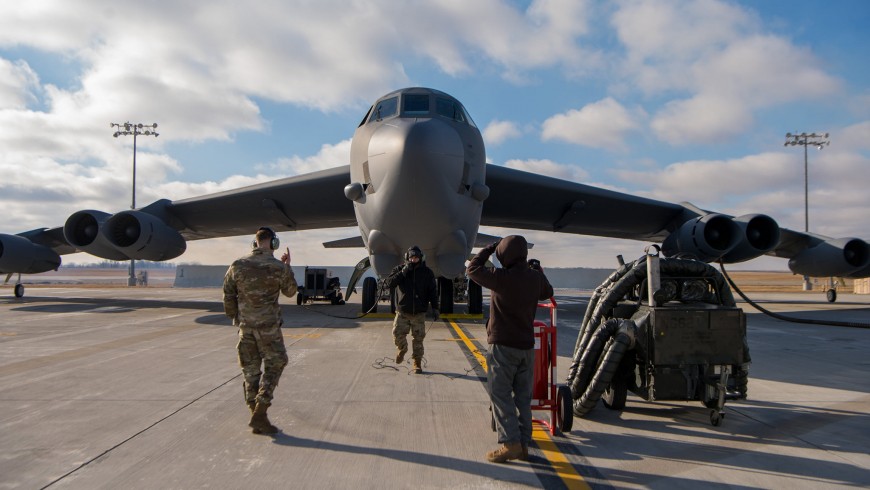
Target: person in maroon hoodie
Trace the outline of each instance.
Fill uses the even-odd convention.
[[[486,455],[488,461],[500,463],[515,459],[527,460],[532,434],[532,417],[531,402],[534,367],[534,336],[533,325],[538,301],[552,297],[553,289],[542,270],[530,268],[527,261],[528,245],[524,237],[512,234],[482,249],[470,262],[466,272],[469,278],[491,291],[489,319],[486,326],[489,349],[486,359],[487,363],[488,385],[500,447]],[[484,265],[494,252],[502,268],[487,269]]]

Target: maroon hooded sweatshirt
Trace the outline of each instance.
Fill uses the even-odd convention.
[[[491,291],[490,312],[487,328],[487,340],[489,344],[497,344],[520,349],[532,349],[534,345],[534,334],[533,325],[538,301],[545,300],[553,296],[553,289],[544,274],[540,271],[529,268],[527,261],[528,247],[524,236],[510,235],[483,249],[471,260],[466,272],[469,278]],[[487,269],[485,264],[494,251],[503,268]]]

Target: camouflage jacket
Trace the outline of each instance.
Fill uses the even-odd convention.
[[[278,301],[279,292],[291,298],[297,291],[297,283],[290,267],[273,257],[271,252],[256,248],[249,256],[238,259],[230,266],[225,276],[223,286],[223,300],[225,313],[240,327],[259,328],[270,327],[281,323],[281,313]]]

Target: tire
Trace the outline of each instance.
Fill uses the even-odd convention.
[[[16,298],[20,298],[24,296],[25,289],[23,284],[16,284],[14,287],[14,295]]]
[[[372,277],[366,277],[363,282],[362,303],[361,309],[362,313],[370,313],[377,312],[377,300],[378,302],[377,293],[377,280]]]
[[[602,395],[602,400],[605,406],[606,407],[612,410],[620,410],[624,409],[626,403],[628,388],[624,376],[616,375]]]
[[[828,303],[832,303],[836,302],[837,296],[837,290],[832,288],[827,290],[826,295]]]
[[[572,396],[569,386],[561,385],[557,387],[556,412],[556,420],[552,421],[562,433],[567,433],[571,431],[573,426],[573,417]]]
[[[453,298],[453,280],[442,277],[438,277],[439,301],[439,310],[441,314],[445,313],[450,314],[454,313],[453,305],[454,307]]]
[[[297,305],[302,305],[305,301],[305,299],[303,293],[299,292],[298,294],[297,292]]]
[[[482,287],[469,278],[468,283],[468,314],[482,314]]]

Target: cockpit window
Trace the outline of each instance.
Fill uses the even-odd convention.
[[[378,102],[374,107],[369,118],[369,122],[375,121],[396,115],[398,106],[398,97],[392,97]]]
[[[429,115],[429,94],[405,94],[403,97],[403,108],[402,112],[404,116],[410,116]]]
[[[371,106],[368,110],[364,117],[362,119],[358,126],[361,126],[366,123],[366,122],[374,107],[375,106]]]
[[[466,123],[474,127],[475,125],[461,105],[457,102],[453,100],[444,98],[436,98],[436,113],[454,120],[460,122]]]

